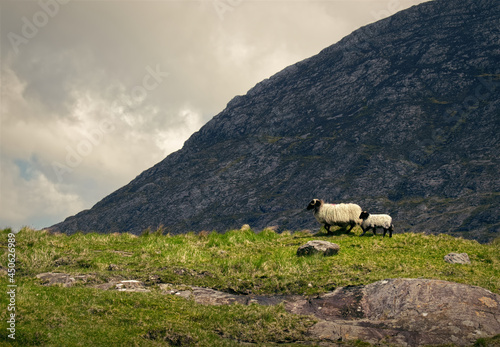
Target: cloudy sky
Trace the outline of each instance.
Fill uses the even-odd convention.
[[[127,183],[174,151],[180,149],[189,136],[223,109],[233,96],[245,93],[257,83],[290,65],[313,55],[360,27],[419,3],[424,0],[169,0],[157,1],[77,0],[0,0],[1,63],[0,76],[0,228],[30,226],[38,229],[49,226],[92,206],[104,197]]]

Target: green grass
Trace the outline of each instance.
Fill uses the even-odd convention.
[[[296,316],[286,313],[282,306],[273,306],[265,307],[256,305],[204,306],[173,296],[162,295],[158,292],[146,293],[125,293],[85,288],[42,287],[31,281],[24,281],[18,293],[19,318],[15,342],[22,346],[38,345],[67,346],[152,346],[166,344],[181,345],[200,344],[204,346],[233,346],[237,341],[256,342],[271,341],[275,343],[293,341],[301,337],[313,322],[310,318]]]
[[[167,283],[202,286],[235,293],[264,295],[287,294],[318,295],[340,286],[366,284],[387,278],[434,278],[480,286],[500,294],[500,240],[485,244],[444,235],[396,234],[392,238],[368,235],[361,237],[359,227],[347,235],[337,232],[332,236],[302,232],[277,234],[268,229],[256,234],[252,231],[230,231],[224,234],[206,233],[173,236],[149,233],[139,237],[128,234],[77,234],[69,236],[24,228],[16,236],[16,314],[17,326],[15,343],[22,346],[39,345],[47,346],[110,345],[135,346],[176,345],[233,346],[242,341],[260,344],[281,343],[307,340],[306,330],[315,322],[312,318],[287,313],[282,305],[268,307],[257,305],[204,306],[175,296],[163,295],[157,283]],[[58,272],[89,275],[89,281],[70,288],[44,286],[34,277],[41,272]],[[313,238],[340,244],[340,253],[334,256],[296,257],[296,249]],[[151,293],[130,293],[93,289],[90,285],[107,282],[112,279],[135,279],[143,281],[151,288]],[[451,252],[467,252],[473,264],[467,265],[447,264],[442,257]],[[1,264],[7,264],[7,229],[0,233]],[[0,294],[0,305],[7,308],[8,296]],[[0,319],[5,323],[9,312],[0,309]],[[1,333],[0,344],[13,342]],[[5,289],[7,276],[2,275]]]

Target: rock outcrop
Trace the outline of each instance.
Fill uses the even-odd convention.
[[[299,314],[313,315],[319,320],[309,331],[311,339],[334,344],[340,341],[354,341],[359,340],[375,344],[405,346],[441,345],[450,344],[464,346],[472,345],[479,338],[491,337],[500,334],[500,296],[482,288],[473,286],[438,280],[420,279],[388,279],[363,286],[341,287],[332,292],[312,298],[300,296],[282,296],[276,297],[235,295],[200,287],[185,287],[178,289],[171,285],[165,285],[166,293],[194,300],[198,303],[208,305],[219,305],[236,303],[245,304],[256,303],[264,305],[274,305],[284,301],[286,310],[292,313]]]
[[[463,346],[473,344],[477,339],[500,334],[500,296],[482,288],[439,280],[417,279],[390,279],[376,282],[365,286],[340,288],[335,291],[306,302],[290,305],[290,311],[296,313],[313,313],[323,320],[310,329],[313,335],[332,342],[342,340],[360,340],[374,344],[381,343],[402,346],[414,346],[451,344]]]
[[[500,334],[500,296],[480,287],[439,280],[421,279],[387,279],[364,286],[341,287],[332,292],[311,298],[302,296],[247,296],[230,294],[206,288],[184,286],[164,285],[165,294],[178,295],[205,305],[220,305],[236,303],[245,304],[255,303],[263,305],[273,305],[284,302],[286,310],[295,314],[313,315],[319,320],[309,331],[311,339],[334,344],[341,341],[354,341],[359,340],[373,344],[408,346],[440,345],[451,344],[461,346],[471,345],[479,338],[491,337]]]
[[[450,344],[461,346],[471,345],[479,338],[491,337],[500,334],[500,296],[480,287],[439,280],[423,279],[405,279],[399,278],[379,281],[365,286],[351,286],[338,288],[334,291],[314,297],[296,295],[280,296],[271,296],[237,295],[201,287],[160,283],[158,287],[163,294],[180,296],[203,305],[227,305],[237,303],[245,305],[253,304],[270,305],[284,304],[286,310],[293,314],[313,315],[319,321],[309,329],[310,340],[334,344],[340,341],[359,340],[375,344],[405,346],[441,345]],[[143,283],[135,280],[121,280],[92,286],[99,289],[132,292],[151,292]],[[73,276],[61,273],[45,273],[36,276],[48,285],[72,286],[77,279],[86,282],[88,276]]]
[[[81,231],[141,233],[145,229],[163,226],[165,231],[175,234],[191,231],[236,229],[247,223],[258,229],[277,224],[282,231],[317,228],[314,218],[302,208],[314,196],[329,202],[353,202],[370,211],[391,214],[397,231],[448,233],[487,242],[499,235],[500,177],[500,69],[498,62],[500,51],[500,2],[496,0],[435,0],[418,5],[360,29],[312,57],[291,66],[259,83],[246,94],[232,99],[224,109],[189,139],[181,149],[138,176],[131,182],[103,199],[92,208],[67,219],[51,228],[68,234]]]

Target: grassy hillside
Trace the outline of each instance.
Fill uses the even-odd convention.
[[[212,233],[190,234],[174,236],[162,235],[161,231],[137,237],[129,234],[77,234],[68,236],[25,228],[16,235],[16,341],[17,345],[94,345],[151,346],[168,344],[176,345],[231,346],[240,341],[268,344],[308,340],[305,331],[315,322],[313,318],[288,314],[282,305],[266,307],[257,305],[203,306],[176,296],[164,295],[158,287],[159,282],[201,286],[233,293],[270,295],[283,294],[300,294],[313,295],[329,291],[339,286],[366,284],[386,278],[408,277],[434,278],[480,286],[500,294],[500,239],[486,245],[445,235],[434,236],[421,234],[395,234],[393,238],[367,235],[359,237],[361,230],[357,228],[348,235],[337,233],[333,236],[322,234],[314,236],[307,232],[277,234],[268,229],[256,234],[252,231],[231,231],[224,234]],[[44,272],[58,272],[89,275],[89,280],[69,288],[44,286],[35,276]],[[296,257],[296,249],[313,238],[340,244],[340,254],[333,256]],[[117,279],[136,279],[144,282],[152,290],[148,293],[131,293],[94,289],[93,285]],[[2,281],[6,289],[8,277],[6,271],[9,229],[1,232]],[[468,252],[472,265],[447,264],[442,257],[451,252]],[[4,293],[0,298],[1,307],[7,307],[10,299]],[[7,322],[9,312],[4,308],[0,313],[1,322]],[[1,333],[3,344],[14,342]]]

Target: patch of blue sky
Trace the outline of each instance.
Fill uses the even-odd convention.
[[[33,163],[30,161],[25,160],[21,159],[15,159],[14,161],[15,165],[19,168],[20,176],[22,178],[27,181],[30,181],[34,176],[35,171],[33,168]]]

